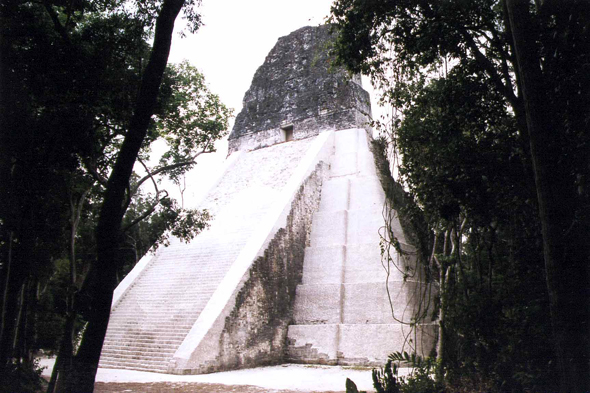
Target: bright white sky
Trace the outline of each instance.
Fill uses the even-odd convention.
[[[332,0],[300,0],[296,1],[274,0],[203,0],[200,10],[204,24],[196,34],[183,38],[174,36],[169,61],[175,63],[187,59],[204,74],[212,91],[217,94],[226,105],[235,109],[235,115],[240,111],[243,97],[251,82],[255,72],[280,37],[304,26],[321,24],[329,13]],[[178,29],[185,24],[179,19],[176,24]]]
[[[296,1],[274,0],[202,0],[200,11],[204,24],[196,34],[182,38],[178,35],[174,35],[169,62],[178,63],[186,59],[203,73],[211,91],[220,96],[222,102],[229,107],[234,109],[234,117],[241,110],[243,97],[250,85],[255,72],[263,63],[266,56],[276,43],[279,37],[287,35],[293,31],[305,26],[322,24],[329,14],[332,0],[300,0]],[[200,156],[198,166],[186,176],[185,207],[192,207],[207,189],[216,172],[220,168],[227,153],[227,142],[218,143],[218,153]],[[177,187],[166,187],[173,195],[178,196]],[[179,18],[176,23],[177,29],[184,27],[184,22]]]

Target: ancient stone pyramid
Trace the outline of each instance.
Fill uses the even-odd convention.
[[[404,280],[398,271],[388,276],[380,260],[380,229],[383,225],[384,197],[369,146],[370,98],[360,85],[360,79],[330,65],[328,54],[328,27],[304,27],[279,40],[255,75],[229,139],[229,155],[222,175],[201,205],[214,215],[210,228],[188,244],[176,241],[141,260],[116,290],[100,366],[172,373],[201,373],[287,362],[334,364],[381,365],[392,351],[402,350],[411,329],[392,317],[392,304],[396,318],[408,321],[421,285],[414,280]],[[423,325],[420,351],[428,351],[433,342],[433,329]],[[395,237],[410,251],[398,222],[394,219]],[[386,289],[387,279],[391,302]]]

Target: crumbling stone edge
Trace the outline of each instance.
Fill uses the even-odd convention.
[[[218,340],[212,348],[217,354],[209,353],[210,360],[200,363],[189,363],[186,368],[178,368],[169,371],[178,374],[200,374],[277,364],[281,363],[285,360],[287,345],[287,330],[292,318],[292,313],[297,285],[302,281],[304,251],[309,242],[313,214],[318,210],[321,194],[321,187],[328,170],[328,164],[321,160],[303,183],[294,198],[284,227],[279,229],[270,241],[263,254],[255,259],[248,271],[247,276],[235,298],[235,302],[229,316],[225,317],[223,330]]]
[[[322,182],[327,172],[327,164],[321,161],[300,188],[292,203],[286,227],[279,229],[262,256],[257,258],[250,269],[250,277],[237,296],[235,306],[230,315],[226,318],[225,325],[220,341],[221,352],[219,358],[221,364],[231,369],[252,367],[282,363],[285,359],[287,343],[287,330],[292,318],[293,307],[297,285],[301,283],[303,269],[304,251],[309,242],[313,214],[319,209]]]

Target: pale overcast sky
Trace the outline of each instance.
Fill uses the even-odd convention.
[[[203,73],[212,91],[218,95],[226,105],[235,109],[235,115],[240,111],[244,94],[249,87],[255,72],[280,37],[304,26],[321,24],[329,13],[332,0],[304,0],[292,1],[270,0],[203,0],[200,10],[204,24],[196,34],[182,39],[177,34],[173,39],[172,49],[169,61],[175,63],[187,59]],[[177,20],[177,27],[182,27],[183,21]]]

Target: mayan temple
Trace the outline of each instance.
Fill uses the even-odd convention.
[[[143,258],[115,291],[110,321],[99,367],[183,374],[195,374],[281,363],[301,363],[343,365],[382,365],[390,353],[402,349],[411,329],[395,319],[410,320],[414,299],[419,295],[419,282],[403,279],[401,272],[393,270],[388,278],[381,261],[380,229],[384,224],[384,196],[370,148],[370,100],[358,77],[351,77],[343,70],[331,66],[328,55],[329,31],[327,26],[302,28],[279,40],[255,75],[229,139],[229,154],[221,175],[200,206],[214,215],[210,227],[188,244],[172,240],[171,245]],[[419,349],[426,353],[434,343],[431,326],[422,326]],[[395,235],[405,249],[411,250],[398,222],[394,222]]]

